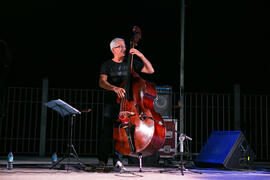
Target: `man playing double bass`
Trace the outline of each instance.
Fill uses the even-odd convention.
[[[107,165],[111,148],[111,144],[113,140],[113,124],[118,118],[120,107],[119,103],[116,102],[117,96],[122,99],[125,95],[125,89],[120,86],[124,82],[128,72],[128,65],[126,56],[126,47],[124,39],[120,38],[115,38],[111,41],[110,46],[111,51],[113,54],[113,58],[106,61],[102,64],[100,69],[99,86],[106,90],[104,101],[104,120],[101,131],[98,155],[99,165],[100,167],[104,167]],[[133,65],[132,70],[136,72],[140,72],[150,74],[154,73],[154,69],[149,61],[141,52],[134,48],[131,48],[129,52],[130,54],[135,55],[133,61]],[[122,161],[122,155],[115,150],[114,149],[113,156],[113,165],[115,166]]]

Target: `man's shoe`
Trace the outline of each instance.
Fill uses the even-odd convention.
[[[118,161],[117,161],[114,167],[114,171],[117,172],[124,172],[128,170],[123,166],[122,162]]]
[[[93,166],[85,167],[84,170],[90,172],[100,172],[104,171],[104,170],[106,167],[105,163],[103,161],[99,161],[99,163],[95,166]]]
[[[105,162],[103,161],[99,161],[98,166],[97,164],[97,169],[99,169],[104,170],[106,166]]]

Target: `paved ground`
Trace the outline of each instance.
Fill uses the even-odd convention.
[[[104,172],[99,170],[94,170],[90,167],[97,164],[97,160],[95,158],[85,159],[81,159],[89,169],[87,171],[76,162],[72,161],[69,164],[66,160],[54,168],[50,170],[51,164],[49,158],[22,157],[15,159],[14,168],[11,170],[7,170],[6,165],[6,160],[2,157],[0,160],[0,180],[64,180],[74,180],[78,179],[83,180],[88,180],[93,179],[97,180],[101,179],[116,180],[124,180],[128,179],[137,180],[163,180],[196,179],[224,179],[228,180],[243,179],[247,180],[260,179],[270,179],[270,165],[263,163],[257,164],[255,169],[233,171],[229,170],[210,168],[197,168],[191,167],[182,172],[178,167],[178,164],[174,164],[174,166],[166,167],[162,165],[154,167],[147,166],[142,167],[142,172],[139,172],[139,167],[134,165],[128,165],[126,161],[123,163],[127,171],[117,172],[112,171],[112,167],[109,162],[108,172]]]

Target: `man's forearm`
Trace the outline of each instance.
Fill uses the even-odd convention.
[[[106,81],[104,81],[100,80],[99,82],[99,86],[104,89],[114,91],[115,86],[112,85]]]
[[[140,57],[143,63],[144,63],[144,68],[143,66],[142,72],[151,74],[154,73],[154,69],[152,65],[148,59],[144,56],[144,55]]]

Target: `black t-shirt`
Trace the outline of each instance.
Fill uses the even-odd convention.
[[[126,78],[128,69],[127,63],[127,59],[126,58],[123,62],[119,63],[114,62],[111,58],[110,60],[105,61],[101,66],[100,70],[100,74],[104,74],[108,76],[107,81],[111,84],[120,87],[123,82]],[[141,72],[141,71],[143,67],[144,66],[142,62],[135,58],[133,60],[133,71],[137,72]],[[111,100],[116,98],[116,93],[111,91],[110,92],[106,92],[107,96],[106,97],[107,100]]]

